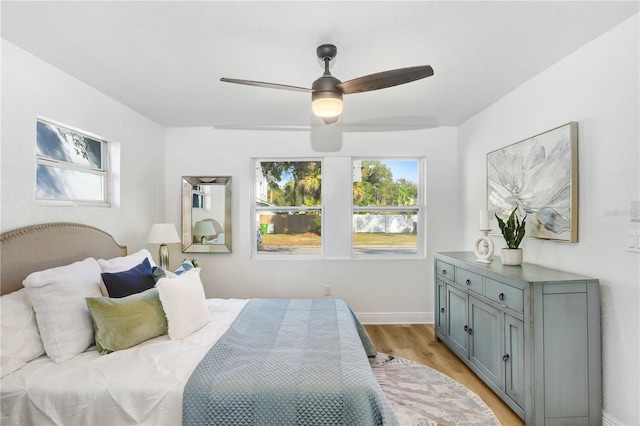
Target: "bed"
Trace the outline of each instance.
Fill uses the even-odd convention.
[[[109,297],[122,281],[153,261],[146,250],[130,254],[108,234],[94,227],[69,223],[52,223],[22,228],[1,234],[2,377],[0,381],[1,424],[148,424],[152,425],[255,424],[398,424],[395,416],[371,370],[367,357],[376,353],[363,328],[344,301],[332,299],[205,299],[198,269],[183,265],[175,271],[151,270],[162,273],[153,286],[121,297]]]

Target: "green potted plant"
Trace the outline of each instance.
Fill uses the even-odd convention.
[[[504,221],[496,214],[499,226],[507,245],[501,252],[501,258],[503,265],[520,265],[523,259],[522,250],[519,246],[525,235],[525,227],[526,213],[521,222],[516,213],[517,208],[515,208],[508,217],[506,221]]]

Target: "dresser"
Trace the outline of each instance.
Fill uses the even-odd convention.
[[[435,253],[435,337],[445,344],[529,425],[598,425],[602,423],[601,404],[601,342],[599,280],[526,263],[519,266],[504,266],[497,257],[489,264],[476,262],[474,252]]]

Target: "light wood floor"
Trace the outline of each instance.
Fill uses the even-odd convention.
[[[394,355],[427,365],[451,377],[461,383],[481,397],[484,401],[494,412],[502,424],[506,426],[523,426],[524,422],[499,398],[461,361],[441,342],[436,341],[433,324],[418,324],[414,325],[364,325],[376,348],[380,352]]]

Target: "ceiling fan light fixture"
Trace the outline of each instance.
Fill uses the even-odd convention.
[[[315,115],[319,117],[337,117],[342,113],[343,107],[343,97],[341,93],[327,91],[329,92],[317,92],[312,94],[312,110]]]

